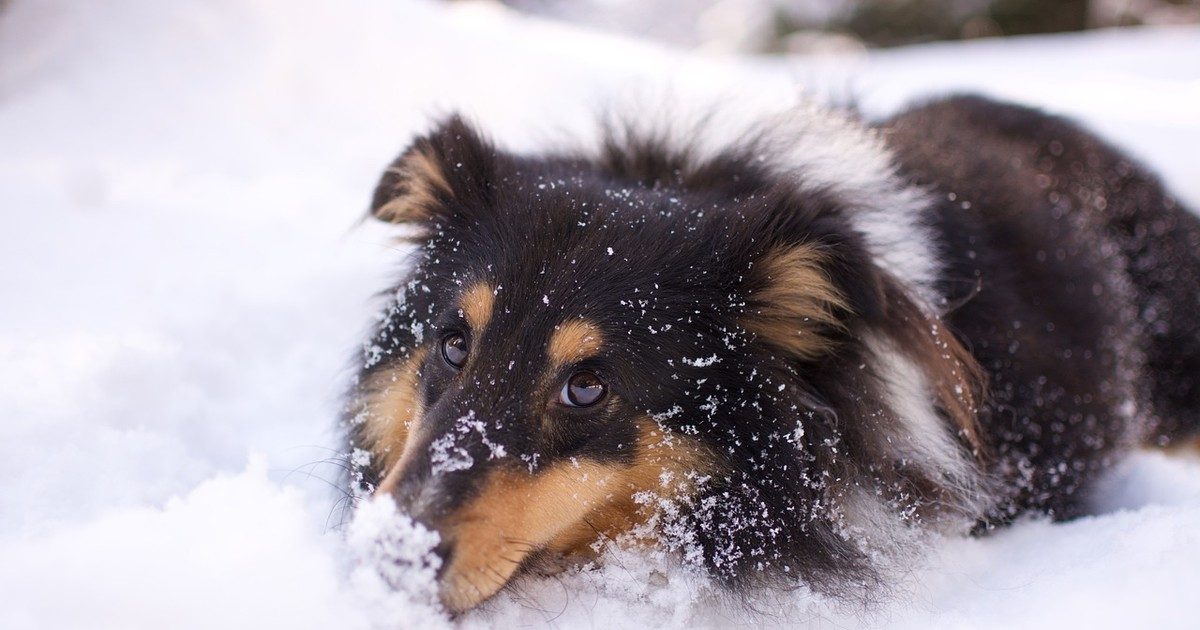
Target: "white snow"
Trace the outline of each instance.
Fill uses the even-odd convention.
[[[508,144],[531,148],[589,124],[598,104],[636,91],[783,103],[802,85],[839,96],[857,95],[868,112],[880,113],[937,90],[974,89],[1076,115],[1150,163],[1192,207],[1200,207],[1200,29],[1146,30],[930,46],[823,61],[702,56],[518,16],[477,4],[384,1],[244,0],[174,2],[14,0],[0,16],[0,296],[0,628],[357,628],[449,625],[417,593],[386,588],[400,559],[421,570],[420,534],[378,506],[343,534],[336,482],[334,417],[379,289],[394,275],[402,255],[379,225],[356,226],[380,169],[432,115],[459,107]],[[547,624],[559,627],[721,627],[748,621],[807,627],[1193,627],[1200,576],[1200,462],[1150,452],[1135,457],[1108,478],[1097,500],[1097,515],[1062,525],[1028,521],[984,539],[948,539],[868,610],[832,603],[803,591],[756,601],[754,617],[666,559],[633,552],[616,553],[599,569],[527,581],[462,622],[471,627]]]
[[[708,367],[718,362],[720,358],[715,354],[709,357],[687,358],[680,359],[684,364],[695,367]]]

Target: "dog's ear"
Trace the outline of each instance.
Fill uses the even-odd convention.
[[[747,233],[755,244],[751,271],[742,278],[748,309],[743,325],[761,339],[801,359],[817,359],[829,353],[854,320],[877,318],[885,304],[881,274],[871,260],[860,238],[834,216],[825,216],[801,206],[780,202],[766,204],[764,212],[751,218],[752,224]]]
[[[389,165],[375,189],[370,209],[371,215],[384,222],[418,224],[430,222],[461,209],[476,206],[481,202],[486,203],[495,176],[496,149],[457,114],[443,121],[431,132],[418,138]]]
[[[844,320],[852,310],[845,292],[830,272],[831,254],[814,244],[773,247],[759,256],[746,280],[748,292],[747,311],[742,325],[761,339],[798,358],[817,359],[832,350],[834,333],[843,329]]]

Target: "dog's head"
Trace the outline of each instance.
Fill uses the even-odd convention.
[[[372,212],[377,219],[405,225],[419,249],[370,343],[350,411],[353,442],[371,454],[368,481],[441,536],[440,592],[449,610],[464,611],[487,599],[541,554],[586,552],[596,540],[623,534],[659,535],[643,527],[669,498],[676,517],[706,521],[706,527],[684,543],[722,577],[770,570],[798,576],[857,557],[854,544],[836,533],[836,524],[814,517],[837,472],[836,450],[857,447],[838,428],[836,391],[859,397],[871,387],[851,340],[863,321],[883,317],[888,288],[833,200],[775,185],[749,161],[735,156],[694,167],[642,163],[614,150],[606,158],[522,157],[500,151],[457,117],[412,144],[386,171],[373,197]]]

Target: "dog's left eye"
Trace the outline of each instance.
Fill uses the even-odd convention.
[[[444,360],[455,369],[461,369],[466,362],[469,350],[468,344],[462,334],[452,333],[443,337],[441,344],[441,349]]]
[[[606,390],[604,383],[592,373],[581,371],[572,375],[564,384],[560,394],[560,402],[565,405],[573,407],[587,407],[596,404],[604,397]]]

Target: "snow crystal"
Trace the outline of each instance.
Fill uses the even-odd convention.
[[[706,358],[699,358],[693,359],[685,358],[681,359],[683,363],[696,367],[708,367],[718,362],[720,358],[715,354]]]
[[[651,414],[653,419],[659,422],[673,418],[684,412],[680,405],[676,404],[666,411],[658,413]]]
[[[465,449],[457,445],[457,434],[451,430],[430,444],[432,468],[432,474],[435,476],[469,468],[474,464],[474,460]]]
[[[434,476],[469,468],[474,464],[474,460],[466,450],[458,443],[471,432],[478,432],[481,441],[489,450],[489,459],[503,458],[508,454],[504,445],[494,442],[488,438],[486,424],[476,417],[473,410],[456,419],[453,425],[441,436],[431,443],[431,452],[432,472]]]

